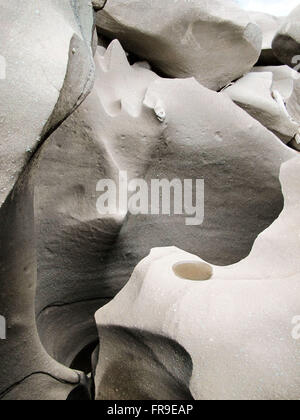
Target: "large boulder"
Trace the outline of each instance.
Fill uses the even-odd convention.
[[[117,38],[126,49],[147,60],[156,68],[168,76],[183,78],[193,76],[206,87],[217,90],[248,72],[258,60],[261,51],[262,35],[257,25],[251,22],[246,12],[239,8],[232,0],[212,0],[208,2],[204,0],[192,1],[179,0],[175,2],[171,0],[129,0],[125,2],[121,0],[109,0],[104,9],[98,12],[96,21],[99,32],[111,39]]]
[[[36,301],[38,323],[41,339],[49,353],[62,363],[70,365],[79,353],[98,338],[90,308],[99,307],[112,299],[126,283],[136,264],[149,253],[151,248],[176,245],[215,264],[228,265],[239,261],[248,255],[258,234],[270,225],[279,215],[283,207],[283,199],[279,177],[280,164],[296,155],[270,132],[237,106],[224,94],[208,90],[193,79],[183,80],[162,79],[148,69],[146,63],[130,66],[118,41],[114,41],[107,50],[99,47],[96,55],[97,75],[93,91],[81,106],[49,139],[40,152],[35,194],[38,240],[38,264],[39,282]],[[120,171],[127,171],[128,181],[138,178],[150,184],[153,179],[182,180],[205,180],[205,204],[204,221],[191,226],[188,214],[174,214],[171,208],[170,215],[133,214],[121,208],[106,214],[97,211],[97,202],[101,195],[97,190],[98,181],[109,179],[119,185]],[[202,194],[196,210],[202,219]]]
[[[299,70],[300,54],[300,27],[299,23],[300,19],[300,5],[296,7],[284,21],[282,25],[278,31],[273,41],[272,47],[275,55],[283,64],[287,64],[291,67],[297,67]]]
[[[300,391],[300,369],[299,332],[300,294],[299,224],[300,218],[298,199],[300,192],[300,161],[298,157],[283,165],[281,173],[281,179],[285,202],[284,211],[271,227],[259,236],[250,255],[238,264],[226,267],[210,265],[198,257],[176,248],[155,249],[136,268],[129,282],[113,301],[96,313],[100,342],[98,362],[95,369],[96,399],[117,399],[132,400],[141,398],[156,399],[159,392],[162,399],[172,396],[181,399],[216,400],[298,400]]]

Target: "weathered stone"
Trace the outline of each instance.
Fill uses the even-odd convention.
[[[296,85],[296,81],[300,78],[300,74],[291,68],[285,65],[280,66],[258,66],[253,68],[251,72],[258,72],[269,73],[271,72],[273,76],[272,79],[272,90],[277,90],[283,98],[285,102],[291,97],[294,91]]]
[[[277,221],[258,237],[250,254],[246,259],[232,266],[224,267],[209,265],[198,257],[175,248],[154,249],[136,268],[129,282],[115,299],[96,313],[100,342],[99,355],[95,378],[96,388],[96,399],[123,399],[133,400],[145,394],[148,398],[156,398],[158,388],[165,397],[175,389],[181,389],[181,399],[187,386],[194,399],[205,400],[296,400],[300,392],[300,358],[298,336],[300,279],[299,206],[300,182],[299,177],[300,161],[298,157],[282,165],[281,178],[286,207]],[[165,371],[173,373],[173,383],[166,380]],[[134,383],[129,385],[125,378],[135,378]],[[158,373],[155,366],[159,363],[161,367]],[[165,354],[171,354],[171,361]],[[127,353],[122,349],[129,349]]]
[[[11,191],[21,173],[35,151],[53,129],[80,104],[91,88],[93,80],[94,69],[90,50],[91,44],[93,21],[92,11],[86,2],[72,2],[73,6],[69,0],[49,0],[46,5],[41,1],[29,0],[25,2],[18,2],[18,8],[14,2],[2,2],[1,9],[0,24],[3,29],[0,36],[1,52],[6,68],[5,77],[0,82],[0,126],[1,130],[0,151],[0,203],[2,204]]]
[[[241,9],[232,1],[209,0],[209,2],[202,0],[185,1],[163,0],[129,0],[125,2],[121,0],[109,0],[104,10],[97,13],[96,23],[100,33],[112,39],[117,38],[127,50],[150,62],[154,67],[169,76],[182,78],[193,76],[205,86],[215,90],[219,89],[248,72],[258,60],[261,50],[262,34],[257,25],[251,22],[246,12]]]
[[[273,79],[273,73],[269,71],[250,72],[234,84],[226,89],[225,91],[234,102],[250,114],[254,118],[280,138],[283,142],[287,144],[293,140],[296,136],[300,136],[300,119],[294,119],[288,111],[285,101],[289,99],[284,97],[290,87],[288,83],[282,83],[278,80]],[[295,79],[290,78],[294,88]]]

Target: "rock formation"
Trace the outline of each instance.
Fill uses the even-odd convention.
[[[0,310],[7,323],[7,339],[0,342],[0,399],[66,399],[73,389],[81,383],[81,375],[64,367],[49,357],[41,343],[37,332],[35,314],[35,297],[37,268],[34,220],[32,172],[36,165],[34,151],[48,138],[50,134],[85,98],[92,86],[94,70],[91,52],[91,38],[93,26],[92,10],[86,2],[52,1],[46,3],[30,0],[18,3],[17,20],[15,3],[1,1],[1,27],[7,29],[1,32],[1,53],[5,60],[6,68],[5,76],[0,81],[1,103],[0,180],[0,197],[2,205],[0,209],[0,282],[1,286],[0,301]]]
[[[262,35],[258,26],[252,22],[246,12],[242,11],[232,0],[212,0],[208,2],[203,0],[191,1],[179,0],[175,2],[171,0],[129,0],[125,2],[121,0],[109,0],[104,10],[98,12],[96,21],[99,33],[111,39],[118,38],[121,42],[125,49],[150,62],[154,67],[168,76],[177,77],[194,77],[203,85],[214,90],[218,90],[249,71],[259,58],[261,51]]]
[[[300,5],[295,8],[285,20],[277,33],[273,41],[272,47],[274,53],[282,63],[286,64],[292,67],[299,66],[300,58],[300,31],[299,27],[300,13]]]
[[[300,161],[298,157],[282,166],[281,179],[285,200],[285,209],[276,222],[258,237],[249,256],[238,264],[225,267],[209,265],[198,257],[175,248],[153,249],[148,257],[137,266],[129,282],[112,302],[97,312],[96,317],[100,339],[100,349],[95,379],[97,399],[139,399],[141,395],[154,399],[159,389],[164,397],[177,391],[181,399],[185,393],[188,400],[188,388],[193,399],[232,400],[275,400],[298,399],[300,388],[300,361],[299,344],[291,335],[292,320],[300,311],[300,260],[296,256],[300,249],[298,233],[300,183],[299,179]],[[173,382],[167,378],[166,371],[172,376]],[[126,381],[125,377],[133,378],[133,383]],[[173,353],[167,349],[171,342]],[[157,374],[157,364],[161,368]]]
[[[1,82],[1,104],[0,113],[1,117],[0,170],[0,202],[2,203],[12,190],[19,176],[37,147],[84,98],[91,88],[93,80],[93,64],[90,52],[93,22],[91,10],[86,2],[73,2],[74,6],[67,0],[58,1],[52,0],[48,1],[46,7],[41,1],[29,0],[18,5],[18,19],[16,19],[16,9],[14,3],[1,0],[1,25],[4,29],[1,33],[1,55],[5,58],[6,68],[6,77]],[[25,32],[27,36],[19,36]]]
[[[273,76],[272,79],[272,90],[277,90],[280,94],[284,101],[286,103],[295,91],[296,85],[296,81],[300,78],[300,74],[291,68],[285,65],[280,65],[278,66],[258,66],[253,68],[252,72],[271,72]]]
[[[257,67],[255,71],[249,73],[232,85],[228,87],[225,91],[236,104],[240,106],[253,117],[279,137],[283,142],[287,144],[294,140],[295,142],[295,148],[299,143],[298,147],[300,151],[300,115],[296,112],[289,114],[289,101],[294,102],[293,98],[296,94],[299,81],[299,74],[293,70],[284,66],[282,67],[269,67],[263,68]]]
[[[90,312],[108,302],[126,283],[135,265],[155,246],[180,245],[188,251],[204,257],[210,262],[225,265],[234,263],[248,255],[258,234],[270,225],[282,211],[283,199],[278,177],[281,163],[293,157],[295,152],[288,149],[269,132],[236,106],[223,94],[210,91],[192,79],[184,80],[162,79],[139,63],[130,67],[119,43],[115,40],[107,50],[99,48],[95,58],[97,68],[95,85],[92,93],[81,106],[51,137],[40,151],[35,193],[38,240],[39,284],[37,295],[37,317],[41,340],[50,354],[64,364],[70,365],[75,356],[87,346],[97,340],[97,333]],[[152,178],[167,179],[205,179],[205,222],[199,226],[186,226],[186,215],[167,216],[116,214],[109,217],[97,213],[97,182],[102,179],[113,179],[118,184],[120,171],[127,171],[129,181],[135,178],[145,179],[149,185]],[[161,121],[157,104],[161,104],[166,119]],[[220,109],[224,118],[216,122],[215,115]],[[256,155],[259,148],[262,158]],[[253,156],[253,162],[249,162],[249,156]],[[184,97],[190,98],[182,103]]]
[[[300,75],[288,66],[257,66],[257,59],[270,55],[270,32],[275,32],[275,20],[250,16],[230,0],[197,1],[171,0],[32,0],[13,2],[0,1],[0,96],[0,400],[164,399],[168,400],[225,399],[292,399],[299,395],[298,340],[291,341],[292,322],[300,309],[297,300],[299,284],[298,231],[299,159]],[[261,54],[262,31],[265,37]]]

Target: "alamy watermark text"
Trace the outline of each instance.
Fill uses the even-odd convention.
[[[100,180],[97,185],[97,192],[101,193],[97,201],[97,209],[100,215],[126,215],[128,212],[133,215],[186,215],[185,222],[187,226],[192,226],[201,225],[204,220],[204,180],[201,179],[197,180],[187,179],[183,180],[177,179],[170,180],[164,179],[153,179],[149,182],[142,179],[133,179],[129,181],[127,172],[122,170],[119,174],[119,182],[109,179]]]

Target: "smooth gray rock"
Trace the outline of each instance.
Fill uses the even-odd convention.
[[[1,31],[1,53],[5,59],[6,73],[0,82],[1,105],[0,172],[0,313],[5,317],[7,325],[7,339],[0,342],[0,399],[11,400],[28,400],[67,399],[71,392],[78,387],[82,388],[82,375],[63,366],[50,357],[41,343],[37,330],[35,314],[35,303],[37,276],[36,241],[34,215],[34,172],[38,165],[37,149],[48,140],[49,136],[65,118],[71,114],[87,95],[92,87],[94,76],[94,64],[92,58],[91,43],[93,27],[93,18],[92,9],[87,2],[71,2],[67,0],[50,0],[46,2],[33,0],[13,2],[1,1],[0,26],[5,29]]]
[[[93,7],[95,10],[96,11],[102,10],[105,6],[107,2],[107,0],[92,0],[92,3]]]
[[[0,399],[13,400],[34,399],[38,400],[59,399],[66,399],[71,391],[80,383],[80,375],[59,364],[48,355],[41,343],[37,332],[35,314],[36,271],[37,269],[32,187],[28,178],[24,176],[22,182],[17,185],[14,192],[0,209],[0,223],[1,227],[0,246],[0,280],[1,284],[0,301],[1,314],[5,317],[7,324],[7,339],[0,342]]]
[[[298,79],[300,79],[300,74],[291,68],[285,65],[280,66],[258,66],[253,68],[252,72],[272,73],[272,89],[278,91],[286,103],[293,93]]]
[[[251,21],[246,12],[239,8],[232,0],[212,0],[208,2],[204,0],[191,1],[179,0],[175,2],[171,0],[129,0],[125,2],[121,0],[109,0],[105,8],[97,13],[96,21],[98,32],[112,39],[117,38],[127,50],[148,61],[155,68],[169,76],[183,78],[193,76],[206,87],[216,90],[221,88],[249,71],[257,61],[261,52],[262,34],[258,26]]]
[[[294,84],[294,88],[291,96],[288,98],[287,103],[287,110],[294,120],[300,121],[300,78],[295,80]],[[297,136],[290,144],[292,147],[298,151],[300,151],[300,136]]]
[[[300,392],[300,354],[299,350],[300,276],[299,205],[300,183],[299,175],[300,155],[282,165],[280,177],[286,206],[279,218],[258,237],[249,256],[237,264],[225,267],[210,265],[197,256],[173,247],[153,249],[149,255],[138,264],[125,288],[107,305],[98,310],[95,316],[99,332],[100,343],[98,360],[95,377],[96,398],[134,399],[146,394],[150,399],[157,399],[157,389],[166,395],[163,386],[171,393],[174,389],[173,383],[166,380],[165,371],[172,373],[178,387],[183,391],[187,383],[190,394],[195,400],[251,400],[297,400]],[[163,338],[170,343],[171,350],[166,351]],[[165,356],[170,353],[172,359]],[[161,365],[159,371],[155,366]],[[193,364],[188,363],[189,357]],[[177,351],[181,347],[184,351]]]
[[[13,2],[0,1],[1,8],[0,105],[0,279],[0,322],[6,320],[7,338],[0,336],[0,400],[89,399],[87,376],[77,370],[96,375],[96,399],[119,398],[191,399],[198,395],[190,384],[194,377],[194,359],[188,341],[168,336],[160,328],[148,331],[142,318],[134,325],[115,325],[119,315],[123,323],[134,306],[127,300],[109,326],[98,323],[101,338],[100,351],[94,351],[100,339],[93,316],[96,310],[112,300],[127,282],[135,266],[155,247],[177,246],[208,261],[230,277],[232,270],[222,266],[232,264],[244,278],[255,273],[260,279],[266,258],[273,262],[266,266],[271,275],[282,272],[284,259],[290,261],[290,249],[298,250],[296,241],[286,242],[288,238],[297,238],[295,224],[275,232],[281,239],[279,256],[267,252],[268,236],[249,254],[257,237],[281,214],[284,202],[279,174],[283,164],[296,155],[258,122],[233,103],[224,93],[213,92],[199,83],[216,90],[251,70],[260,53],[261,31],[249,20],[248,15],[230,1],[139,0],[119,1],[60,0]],[[120,173],[125,171],[129,181],[140,178],[150,184],[152,179],[205,180],[204,218],[191,227],[188,215],[135,215],[122,208],[105,215],[97,207],[100,193],[97,189],[98,181],[108,179],[120,184]],[[298,120],[300,83],[296,79],[292,88],[286,70],[270,71],[272,88],[279,91],[288,114]],[[135,56],[128,54],[135,62],[139,56],[150,60],[130,65],[119,42],[115,41],[105,50],[107,38],[98,40],[93,19],[93,10],[97,11],[98,30],[108,37],[118,36]],[[151,70],[151,65],[161,72],[185,79],[164,79]],[[223,370],[224,366],[212,358],[206,369]],[[286,386],[285,395],[292,396],[291,387],[298,393],[293,381]],[[114,10],[123,19],[116,25],[111,16]],[[218,375],[208,375],[207,390],[212,390],[211,382]],[[204,277],[210,277],[210,264],[205,264]],[[93,54],[97,65],[97,78],[92,92],[95,68]],[[182,266],[173,272],[183,280]],[[265,74],[257,69],[253,77],[263,78]],[[155,277],[158,282],[165,276],[162,269]],[[290,309],[297,309],[296,292]],[[278,302],[275,287],[270,301]],[[292,183],[296,183],[295,170],[289,176]],[[234,328],[234,344],[241,342]],[[253,301],[255,305],[264,294],[258,293]],[[271,121],[281,131],[283,122]],[[228,379],[227,363],[221,377]],[[292,209],[296,221],[297,207],[295,200]],[[288,364],[285,374],[295,375]],[[201,204],[198,202],[197,215],[201,219]],[[298,266],[292,256],[290,269]],[[281,294],[290,298],[287,287]],[[165,295],[172,300],[173,289]],[[238,391],[248,396],[242,385]],[[195,271],[189,270],[188,276],[195,277]],[[128,303],[130,310],[121,316]],[[88,360],[94,350],[91,366]]]
[[[35,151],[51,131],[55,129],[60,122],[75,109],[88,93],[92,86],[94,70],[90,51],[93,25],[92,9],[87,2],[71,2],[67,0],[50,0],[46,2],[33,0],[13,2],[1,1],[1,9],[0,24],[3,29],[0,34],[1,56],[6,68],[5,77],[0,80],[0,127],[1,131],[0,148],[0,204],[2,204],[13,188],[19,176]]]

